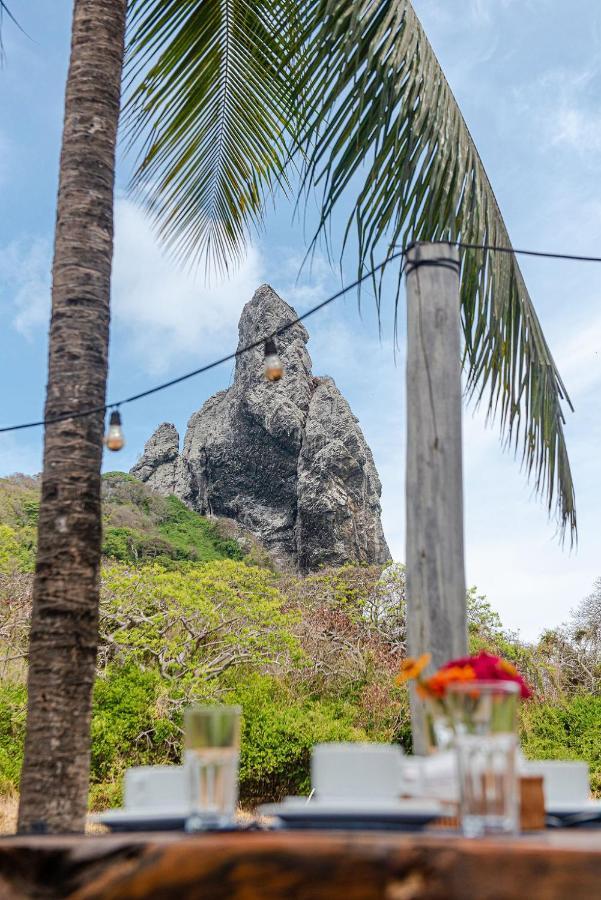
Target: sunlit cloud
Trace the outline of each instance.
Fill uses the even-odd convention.
[[[198,356],[209,348],[214,354],[227,336],[230,340],[243,306],[263,280],[263,268],[259,252],[251,247],[245,260],[229,279],[207,285],[203,276],[185,271],[164,254],[145,214],[131,201],[121,198],[116,202],[115,252],[113,274],[113,309],[117,327],[128,334],[134,355],[145,370],[152,373],[162,372],[184,356]]]
[[[47,328],[50,308],[50,287],[51,245],[49,240],[35,237],[34,240],[13,242],[4,248],[0,248],[0,289],[11,315],[14,328],[27,339],[31,339],[38,328]]]

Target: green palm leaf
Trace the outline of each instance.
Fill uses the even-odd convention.
[[[145,143],[133,184],[161,226],[162,234],[185,256],[204,258],[218,270],[244,252],[248,227],[260,227],[267,199],[276,185],[288,187],[289,146],[305,155],[304,186],[323,188],[321,234],[341,198],[355,197],[342,248],[354,232],[358,239],[359,271],[415,240],[447,240],[510,247],[508,234],[485,170],[455,100],[409,0],[137,0],[132,0],[130,18],[130,75],[134,88],[127,110],[131,141]],[[467,249],[462,265],[462,305],[468,393],[479,402],[485,397],[490,416],[498,416],[507,444],[522,451],[525,466],[551,510],[556,503],[560,526],[576,536],[574,492],[563,432],[562,400],[569,402],[514,256]],[[382,282],[375,284],[378,302]]]
[[[248,226],[260,227],[267,197],[276,185],[289,187],[284,170],[289,159],[285,132],[293,105],[288,66],[292,56],[291,37],[294,33],[295,3],[274,0],[133,0],[130,9],[129,68],[131,95],[126,111],[130,142],[143,146],[133,186],[160,225],[163,237],[183,256],[208,260],[209,266],[220,271],[244,253]]]
[[[409,0],[308,0],[300,4],[305,24],[303,69],[298,76],[298,91],[305,99],[306,116],[299,142],[310,149],[304,175],[305,186],[321,185],[323,204],[319,233],[325,234],[325,226],[343,194],[354,198],[343,244],[354,231],[358,242],[360,272],[371,266],[377,254],[390,254],[414,241],[445,240],[510,247],[509,236],[491,186],[468,129],[439,64]],[[545,494],[550,511],[556,502],[559,522],[575,538],[576,522],[574,491],[563,431],[562,400],[569,402],[514,255],[467,249],[462,263],[462,309],[468,393],[479,401],[486,395],[489,414],[499,419],[508,445],[522,449],[523,462],[538,491]]]
[[[23,30],[12,13],[6,2],[4,0],[0,0],[0,63],[3,61],[4,55],[2,40],[2,31],[3,19],[4,13],[22,32]]]

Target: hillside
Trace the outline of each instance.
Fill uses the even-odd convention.
[[[404,656],[405,612],[403,567],[351,566],[328,568],[304,577],[273,571],[259,545],[233,531],[230,522],[205,519],[172,497],[162,498],[130,476],[112,472],[104,477],[104,560],[102,572],[100,639],[92,731],[92,805],[117,805],[124,768],[135,764],[176,762],[180,759],[182,708],[191,701],[240,703],[245,711],[240,783],[243,801],[249,803],[306,790],[311,745],[324,740],[395,740],[410,750],[408,697],[393,679]],[[472,589],[468,595],[471,649],[486,648],[512,659],[534,687],[536,698],[522,709],[522,746],[529,756],[586,758],[591,764],[594,789],[601,793],[601,683],[600,630],[601,582],[596,593],[583,603],[567,627],[546,633],[537,646],[527,646],[505,629],[485,599]],[[21,476],[0,480],[0,795],[16,791],[22,756],[26,698],[26,654],[39,489],[36,480]]]
[[[245,554],[238,542],[229,536],[225,526],[201,516],[190,510],[174,496],[161,497],[130,475],[118,472],[103,475],[103,555],[124,562],[147,562],[152,560],[166,566],[171,561],[203,563],[221,559],[242,559]]]
[[[247,554],[231,535],[228,523],[211,521],[190,510],[177,497],[160,497],[132,476],[122,472],[112,472],[103,475],[103,555],[107,558],[135,564],[152,561],[168,566],[174,562],[189,562],[202,563],[222,559],[241,559]],[[16,543],[22,568],[28,571],[33,570],[37,521],[39,506],[39,486],[36,479],[23,476],[0,479],[0,525],[3,529],[3,541]]]

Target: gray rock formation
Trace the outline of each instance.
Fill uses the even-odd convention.
[[[306,345],[309,336],[302,324],[295,324],[278,339],[278,350],[286,371],[281,381],[272,384],[263,377],[263,351],[260,347],[237,358],[233,386],[209,399],[190,419],[182,451],[178,456],[178,435],[173,425],[162,424],[146,445],[140,461],[130,471],[162,494],[174,493],[199,513],[232,518],[256,535],[280,565],[311,571],[325,564],[338,565],[348,561],[383,563],[390,558],[380,519],[381,486],[370,450],[353,414],[331,378],[314,378]],[[267,285],[262,285],[243,310],[239,325],[239,347],[261,338],[296,318],[296,312]]]
[[[142,456],[131,470],[131,474],[138,478],[160,494],[167,495],[175,492],[176,471],[179,457],[179,435],[174,425],[169,423],[163,423],[157,429],[146,444]]]

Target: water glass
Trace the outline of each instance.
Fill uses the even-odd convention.
[[[241,708],[234,706],[193,706],[184,711],[184,763],[187,779],[192,817],[212,814],[219,818],[231,818],[235,812],[238,794],[238,778]]]
[[[470,838],[488,834],[515,834],[519,829],[519,807],[517,761],[517,708],[519,688],[515,682],[466,682],[449,685],[447,700],[455,731],[455,749],[458,769],[461,825],[464,834]]]

